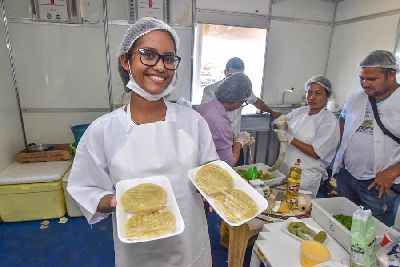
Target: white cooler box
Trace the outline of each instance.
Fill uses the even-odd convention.
[[[35,220],[55,218],[64,216],[66,212],[63,191],[61,183],[61,179],[64,175],[71,165],[71,161],[54,161],[50,162],[22,163],[14,162],[0,173],[0,218],[5,222],[13,222]]]
[[[64,195],[66,204],[67,212],[70,217],[79,217],[84,216],[76,202],[68,192],[67,189],[68,179],[70,174],[71,168],[64,176],[62,179],[62,184],[64,191]]]
[[[339,243],[351,254],[351,236],[350,231],[334,218],[333,215],[341,214],[351,216],[357,210],[358,206],[345,197],[336,197],[334,198],[320,198],[312,200],[312,210],[311,215],[314,220],[325,229],[325,231],[335,239]],[[375,218],[373,218],[375,222],[377,232],[377,236],[383,237],[387,228],[387,226]]]

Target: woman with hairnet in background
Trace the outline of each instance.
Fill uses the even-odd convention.
[[[218,154],[221,160],[226,162],[231,166],[235,166],[239,158],[241,148],[251,143],[252,139],[249,133],[245,132],[241,132],[234,136],[234,129],[230,120],[227,112],[236,110],[248,99],[252,91],[252,84],[249,78],[243,73],[236,73],[228,76],[221,82],[216,90],[216,97],[209,101],[201,104],[195,108],[206,120],[210,129],[216,148]]]
[[[113,214],[115,260],[116,266],[212,266],[211,255],[206,221],[203,209],[202,198],[188,179],[188,170],[211,161],[218,159],[212,137],[206,122],[198,113],[189,108],[171,103],[163,99],[174,89],[175,73],[181,59],[175,54],[179,44],[179,39],[174,29],[163,22],[153,18],[142,18],[131,26],[124,36],[119,57],[118,68],[126,90],[132,92],[129,104],[99,118],[92,122],[79,143],[68,183],[68,191],[76,201],[90,224],[95,223]],[[164,175],[169,178],[185,225],[185,231],[180,235],[148,242],[128,244],[121,242],[117,236],[115,217],[116,200],[115,195],[115,184],[120,180],[138,177],[147,177],[155,175]]]
[[[339,126],[338,121],[334,114],[327,110],[326,105],[331,93],[331,82],[324,76],[318,75],[310,78],[305,84],[307,106],[298,108],[293,110],[287,115],[288,119],[288,131],[280,130],[275,130],[279,140],[289,143],[285,156],[280,168],[281,172],[287,176],[290,168],[296,163],[297,159],[301,160],[302,173],[300,187],[303,190],[311,191],[314,198],[316,197],[320,184],[321,178],[328,178],[326,169],[331,163],[334,157],[340,138]]]

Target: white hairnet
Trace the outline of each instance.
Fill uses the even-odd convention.
[[[362,67],[378,67],[396,70],[396,72],[399,71],[399,67],[396,63],[396,60],[394,56],[391,52],[384,50],[375,50],[369,54],[360,62],[359,66]]]
[[[330,81],[325,76],[319,75],[314,75],[316,76],[312,76],[305,84],[305,90],[307,91],[312,83],[316,83],[323,87],[324,88],[330,93],[332,92],[332,86]]]
[[[175,49],[178,49],[180,44],[180,40],[175,30],[164,22],[158,19],[150,17],[145,17],[138,20],[128,29],[123,38],[118,56],[128,53],[131,48],[136,41],[141,37],[151,32],[151,31],[160,30],[170,33],[173,39],[175,45]],[[118,59],[118,70],[122,80],[125,87],[129,80],[129,73],[124,69]],[[125,89],[127,91],[131,91]]]
[[[246,101],[250,97],[252,90],[252,84],[250,79],[243,73],[235,73],[230,75],[222,81],[216,90],[216,95],[217,99],[221,102],[228,103],[233,103],[237,102]]]

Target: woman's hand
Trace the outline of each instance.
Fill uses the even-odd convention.
[[[245,131],[237,134],[234,139],[234,142],[240,143],[242,146],[243,147],[251,144],[255,141],[253,137],[251,137],[250,133],[249,133]]]
[[[100,201],[97,208],[97,212],[106,213],[110,213],[114,211],[115,211],[116,205],[117,203],[115,194],[110,194],[103,196]]]
[[[275,131],[280,142],[288,142],[289,144],[293,141],[294,137],[290,134],[287,131],[283,130],[274,129],[274,131]]]

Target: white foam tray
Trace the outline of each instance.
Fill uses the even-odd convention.
[[[258,170],[260,170],[265,173],[267,173],[273,177],[275,177],[275,178],[268,180],[262,181],[264,182],[264,186],[270,186],[270,187],[279,185],[285,183],[287,180],[286,176],[283,174],[278,170],[271,172],[267,170],[271,167],[262,163],[254,163],[256,164],[244,165],[234,167],[235,170],[240,169],[244,169],[248,170],[250,168],[254,166],[256,166]]]
[[[289,224],[293,222],[301,222],[305,223],[305,225],[316,233],[321,232],[319,231],[324,231],[323,229],[315,227],[307,223],[303,220],[298,219],[293,217],[291,217],[286,220],[286,221],[283,222],[281,229],[287,234],[297,240],[301,242],[304,241],[304,240],[297,236],[289,232],[288,229]],[[324,244],[326,244],[328,242],[329,236],[327,233],[327,237],[323,243]]]
[[[257,214],[250,218],[234,223],[231,222],[216,208],[214,199],[208,196],[196,185],[195,180],[196,175],[198,171],[202,166],[193,169],[189,171],[188,176],[191,181],[200,192],[202,195],[219,215],[226,223],[232,226],[238,226],[243,224],[247,222],[268,208],[268,201],[264,198],[250,185],[238,174],[236,172],[233,168],[229,166],[226,162],[218,160],[213,162],[212,163],[224,169],[229,173],[230,173],[233,178],[234,186],[235,189],[239,189],[243,191],[249,195],[255,202],[258,208]]]
[[[179,208],[177,204],[173,190],[169,180],[166,176],[153,176],[149,177],[141,178],[136,178],[124,180],[117,182],[116,187],[116,197],[117,201],[116,212],[116,218],[118,238],[125,243],[131,243],[146,242],[150,241],[169,237],[177,235],[182,233],[185,227]],[[153,183],[158,185],[164,188],[167,194],[167,203],[165,209],[172,211],[174,213],[176,220],[176,228],[173,232],[163,235],[157,237],[140,239],[130,239],[126,238],[126,234],[125,227],[127,221],[134,213],[126,211],[121,204],[121,197],[123,193],[129,189],[143,183]]]

